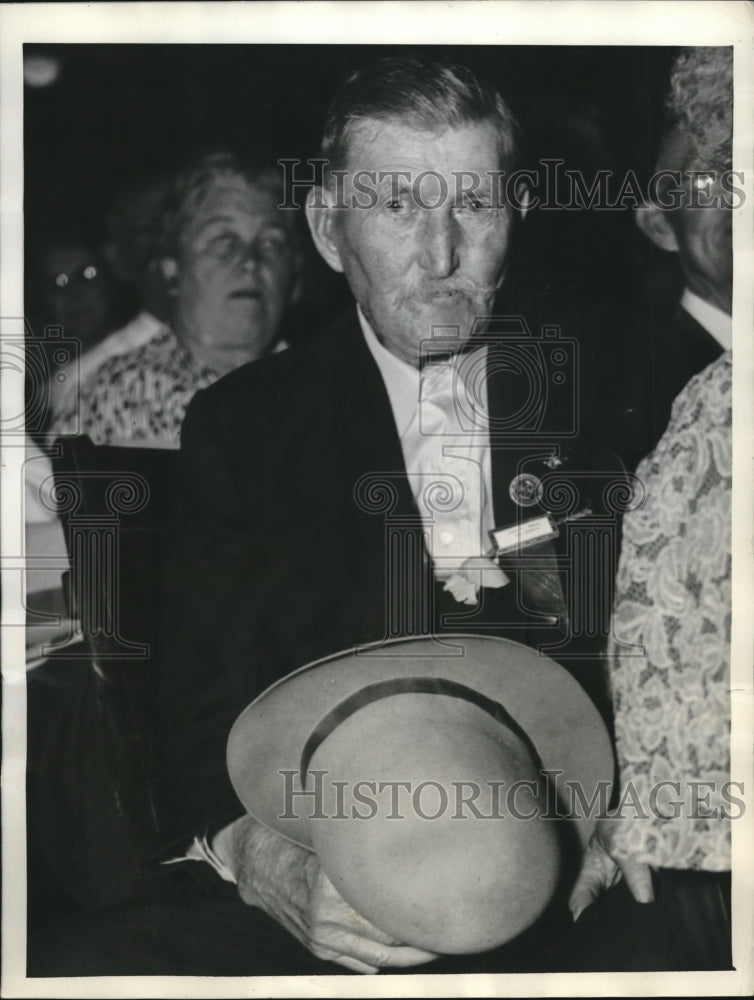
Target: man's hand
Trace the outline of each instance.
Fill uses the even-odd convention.
[[[221,832],[212,846],[236,875],[239,894],[245,903],[258,906],[279,922],[318,958],[338,963],[355,972],[374,973],[384,967],[408,967],[426,962],[436,957],[433,953],[401,945],[358,914],[342,898],[322,870],[315,854],[280,837],[247,815]]]
[[[630,858],[618,858],[612,853],[615,833],[621,820],[612,816],[598,821],[591,839],[585,850],[582,867],[569,899],[569,905],[574,921],[605,889],[612,888],[623,876],[634,898],[639,903],[651,903],[654,897],[649,866]]]

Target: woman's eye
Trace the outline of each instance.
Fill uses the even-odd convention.
[[[210,239],[207,245],[208,249],[214,254],[220,256],[225,256],[231,254],[235,249],[238,241],[233,233],[218,233]]]

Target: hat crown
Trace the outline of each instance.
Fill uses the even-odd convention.
[[[544,818],[549,792],[539,766],[522,738],[477,705],[450,695],[400,693],[370,703],[347,717],[322,743],[312,756],[309,788],[316,775],[322,815],[312,821],[312,844],[336,889],[357,912],[397,940],[434,952],[463,953],[491,948],[523,931],[540,915],[553,893],[561,866],[557,825]]]
[[[585,801],[595,801],[600,785],[608,797],[613,774],[612,748],[605,726],[590,699],[564,668],[527,646],[495,637],[444,634],[389,642],[340,653],[299,669],[267,689],[238,717],[228,740],[228,768],[235,790],[247,811],[282,836],[318,852],[325,873],[348,902],[372,923],[399,941],[440,953],[482,950],[507,942],[543,913],[557,886],[563,832],[577,845],[586,845],[594,826],[594,816],[578,813],[564,824],[543,818],[543,790],[559,795],[573,783]],[[490,782],[522,783],[514,797],[496,806],[502,817],[487,818],[494,803]],[[360,704],[364,691],[414,685],[421,678],[434,693],[412,690]],[[438,697],[455,685],[479,696],[475,699]],[[354,787],[358,779],[386,783],[374,805],[370,786]],[[394,793],[405,819],[389,819],[386,807]],[[482,786],[477,801],[458,805],[458,798],[471,799],[470,780]],[[533,787],[526,789],[527,775],[540,770]],[[338,713],[353,698],[358,708]],[[510,816],[514,810],[531,817],[526,820]],[[405,777],[410,790],[396,786]]]

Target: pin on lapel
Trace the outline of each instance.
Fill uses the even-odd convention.
[[[509,496],[518,506],[527,507],[535,505],[541,501],[543,494],[543,486],[541,480],[536,476],[530,473],[521,473],[512,480],[509,486]]]

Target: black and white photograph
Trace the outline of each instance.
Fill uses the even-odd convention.
[[[750,995],[752,988],[753,482],[753,8],[747,3],[395,2],[21,4],[0,8],[0,445],[2,461],[3,871],[2,996],[591,996]]]

